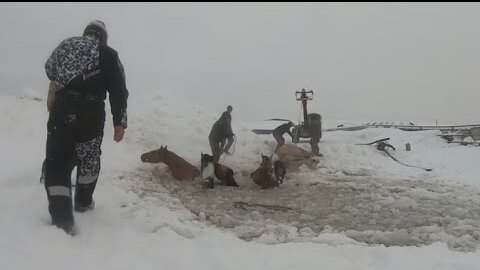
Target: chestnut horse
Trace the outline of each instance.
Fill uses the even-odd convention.
[[[174,153],[168,150],[166,145],[165,147],[161,146],[160,149],[145,153],[141,155],[141,161],[149,163],[162,163],[166,164],[169,168],[174,178],[178,180],[192,180],[201,174],[198,169],[194,166],[189,163],[185,160]]]
[[[261,186],[262,189],[277,187],[279,186],[279,181],[276,180],[273,175],[273,169],[272,164],[271,157],[265,156],[262,153],[261,158],[262,156],[262,161],[259,168],[258,168],[253,172],[252,172],[250,176],[257,185]]]
[[[209,163],[213,163],[214,165],[214,173],[216,178],[221,181],[224,185],[229,186],[233,186],[237,187],[239,186],[235,181],[233,175],[233,170],[230,168],[224,165],[218,163],[214,163],[213,160],[213,156],[206,154],[201,153],[201,173],[207,167]]]

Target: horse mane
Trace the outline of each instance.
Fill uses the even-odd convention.
[[[169,149],[164,148],[163,151],[165,151],[165,154],[164,163],[168,165],[170,164],[166,162],[172,161],[174,162],[176,161],[180,161],[188,163],[185,159],[179,156],[173,152],[168,150]]]

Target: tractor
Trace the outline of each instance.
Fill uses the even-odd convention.
[[[292,132],[292,142],[296,144],[296,143],[305,142],[300,140],[303,138],[311,138],[312,136],[316,137],[320,139],[322,135],[322,118],[320,114],[316,113],[312,113],[308,114],[307,108],[307,104],[308,100],[313,100],[313,90],[307,91],[303,88],[302,91],[295,91],[296,100],[301,102],[302,109],[303,113],[303,121],[293,127]],[[264,135],[267,134],[272,134],[272,130],[260,129],[251,130],[255,133]],[[269,120],[282,121],[291,121],[286,119],[280,119],[277,118]]]
[[[322,135],[322,118],[320,114],[316,113],[312,113],[308,114],[307,107],[307,100],[313,100],[313,90],[307,91],[303,88],[302,91],[296,91],[296,100],[301,101],[303,114],[303,121],[293,127],[292,132],[292,143],[299,143],[302,138],[311,138],[312,136],[316,136],[320,139]]]

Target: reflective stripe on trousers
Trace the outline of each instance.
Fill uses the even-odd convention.
[[[60,196],[71,197],[71,191],[69,187],[61,186],[49,186],[51,187],[47,187],[49,194],[49,196]]]

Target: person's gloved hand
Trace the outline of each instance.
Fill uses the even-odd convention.
[[[123,141],[121,140],[123,139],[125,132],[125,128],[121,126],[115,126],[114,129],[114,141],[117,142]]]

